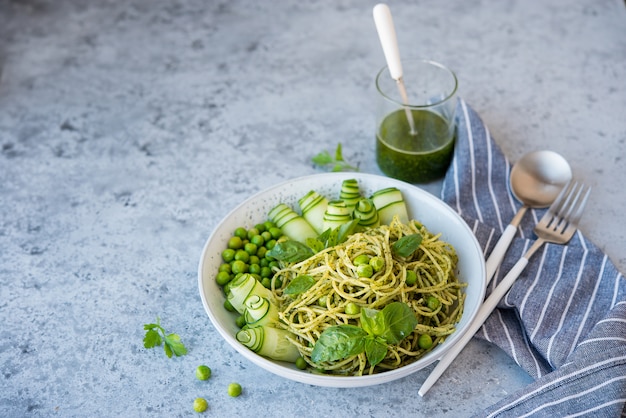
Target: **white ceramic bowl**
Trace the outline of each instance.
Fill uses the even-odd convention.
[[[427,192],[412,185],[385,177],[367,174],[351,173],[330,173],[307,176],[287,181],[256,194],[243,202],[228,214],[217,226],[205,244],[199,263],[198,280],[200,295],[205,309],[213,325],[224,339],[243,356],[255,364],[275,374],[295,381],[319,386],[336,387],[358,387],[378,384],[396,380],[422,369],[438,359],[457,341],[476,315],[485,293],[485,267],[482,251],[470,228],[448,205]],[[234,315],[223,308],[224,296],[215,279],[221,260],[221,253],[226,247],[229,238],[237,227],[242,226],[249,228],[266,220],[269,210],[280,202],[285,203],[297,210],[297,200],[311,189],[328,197],[338,195],[342,181],[351,178],[358,179],[362,193],[367,196],[377,190],[393,186],[401,190],[412,218],[420,221],[433,233],[442,232],[442,239],[452,244],[457,251],[459,259],[458,267],[460,280],[468,283],[463,316],[457,326],[457,330],[441,344],[418,360],[401,368],[372,375],[348,377],[315,374],[297,369],[295,365],[271,360],[258,355],[237,341],[235,336],[238,330]]]

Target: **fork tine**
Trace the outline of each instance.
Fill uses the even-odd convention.
[[[591,189],[583,184],[574,181],[570,181],[565,185],[552,205],[541,219],[539,225],[544,228],[558,234],[563,233],[572,224],[576,225],[581,217]]]
[[[582,194],[582,199],[578,203],[577,207],[572,209],[572,213],[569,217],[569,222],[574,225],[577,225],[582,215],[589,196],[591,191],[591,186],[587,186],[586,191],[585,190],[585,185],[581,184],[579,195],[580,197]]]
[[[571,189],[573,185],[571,181],[564,186],[555,200],[542,217],[538,223],[546,228],[554,228],[553,223],[558,222],[558,215],[566,204],[570,197],[571,193]]]

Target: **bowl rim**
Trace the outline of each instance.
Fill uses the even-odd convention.
[[[331,173],[320,173],[287,179],[253,194],[231,209],[213,228],[202,249],[198,266],[198,288],[203,306],[213,326],[229,345],[245,358],[254,364],[274,374],[298,382],[318,386],[343,388],[368,386],[385,383],[402,378],[421,370],[439,359],[461,338],[477,314],[486,292],[486,274],[485,261],[480,244],[466,221],[449,205],[437,197],[413,184],[387,177],[374,174],[353,172],[335,172]],[[478,259],[481,289],[478,290],[481,303],[476,304],[471,311],[464,310],[462,319],[468,318],[466,329],[458,329],[446,338],[446,344],[442,344],[425,356],[412,363],[400,368],[370,375],[352,376],[323,375],[297,369],[284,362],[275,361],[257,354],[243,345],[223,327],[219,325],[219,321],[205,295],[203,273],[208,251],[211,243],[219,231],[232,215],[262,196],[284,188],[293,183],[302,183],[332,179],[340,181],[354,177],[361,183],[378,181],[393,186],[411,189],[413,193],[417,193],[420,200],[429,200],[431,204],[439,206],[457,221],[466,234]]]

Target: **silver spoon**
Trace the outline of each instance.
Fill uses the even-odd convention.
[[[572,171],[566,160],[556,152],[545,150],[528,153],[523,157],[511,168],[510,184],[513,195],[523,204],[504,231],[486,262],[487,284],[492,279],[506,252],[527,209],[548,207],[556,198],[564,186],[572,177]]]

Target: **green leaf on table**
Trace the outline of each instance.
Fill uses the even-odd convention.
[[[167,334],[165,330],[160,324],[160,320],[157,316],[157,323],[152,323],[144,324],[143,328],[146,332],[143,341],[144,347],[149,349],[163,344],[165,353],[169,359],[172,355],[181,356],[187,354],[187,349],[182,342],[179,335],[171,333]]]
[[[152,348],[156,346],[161,345],[162,341],[160,334],[156,330],[152,329],[148,329],[148,330],[145,335],[143,340],[145,349],[146,348]]]
[[[325,150],[314,156],[312,160],[314,164],[323,168],[329,169],[333,172],[348,171],[359,171],[358,167],[355,166],[345,161],[342,151],[342,144],[338,143],[333,156],[329,152]]]
[[[187,354],[187,350],[183,343],[182,344],[180,337],[176,334],[172,333],[167,335],[164,339],[164,348],[166,349],[166,353],[171,359],[172,353],[177,356],[181,356]]]

